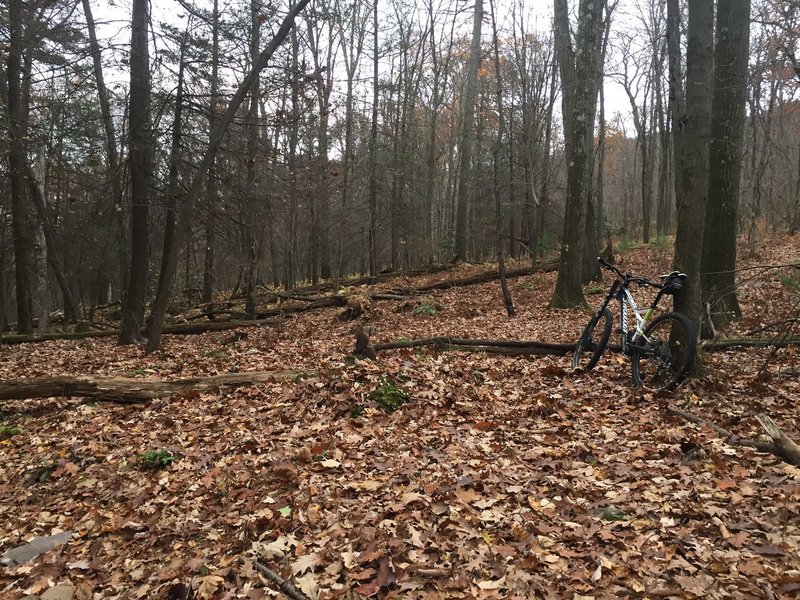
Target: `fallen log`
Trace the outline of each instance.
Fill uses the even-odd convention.
[[[457,279],[453,279],[426,285],[414,289],[415,292],[420,293],[432,291],[449,289],[453,287],[458,287],[486,283],[500,279],[501,275],[499,271],[487,271],[473,276]],[[540,264],[535,271],[528,267],[506,270],[506,278],[512,278],[521,277],[532,274],[536,272],[548,272],[557,271],[559,264],[558,259],[551,259]]]
[[[320,298],[304,305],[294,305],[272,308],[274,309],[261,310],[257,312],[257,318],[261,319],[269,317],[275,317],[287,314],[300,313],[322,308],[331,307],[341,307],[347,305],[348,301],[346,296],[335,295]]]
[[[779,429],[772,419],[768,415],[760,414],[755,417],[772,441],[753,440],[742,438],[709,420],[670,406],[666,406],[667,412],[694,424],[710,428],[726,440],[724,441],[732,446],[749,447],[764,453],[769,453],[792,465],[800,467],[800,446]]]
[[[702,345],[702,350],[717,350],[758,347],[773,347],[780,348],[800,345],[800,338],[796,337],[786,338],[775,337],[777,338],[730,338],[707,342]]]
[[[84,397],[98,400],[122,403],[141,403],[156,398],[168,397],[184,391],[207,392],[215,392],[224,387],[239,387],[292,379],[302,376],[302,371],[276,371],[233,373],[169,381],[111,376],[64,376],[6,381],[0,384],[0,400],[17,400],[54,397]]]
[[[267,318],[247,321],[213,321],[198,323],[189,323],[177,324],[164,327],[163,334],[188,335],[235,329],[245,327],[269,327],[279,325],[285,321],[279,318]],[[119,330],[106,330],[102,331],[74,332],[51,333],[24,335],[6,335],[0,336],[0,344],[15,344],[41,342],[53,340],[69,340],[110,337],[115,337],[119,335]]]
[[[448,336],[438,336],[424,339],[406,340],[374,344],[374,351],[429,346],[433,346],[439,349],[461,350],[475,352],[485,352],[498,353],[513,356],[534,354],[539,355],[563,355],[573,352],[576,344],[570,343],[555,343],[535,341],[457,338]]]

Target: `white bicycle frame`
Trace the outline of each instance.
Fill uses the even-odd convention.
[[[641,315],[641,309],[639,309],[632,295],[626,287],[623,291],[625,295],[620,299],[621,309],[621,323],[623,351],[627,351],[628,343],[637,341],[641,337],[645,337],[644,330],[649,320],[653,313],[653,308],[648,308],[643,318]],[[628,340],[628,321],[627,314],[629,304],[636,319],[636,326],[632,337]]]

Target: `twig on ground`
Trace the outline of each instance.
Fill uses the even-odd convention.
[[[253,566],[256,571],[275,584],[276,584],[281,592],[293,600],[311,600],[308,596],[294,586],[291,582],[287,581],[282,577],[261,563],[257,560],[253,560]]]

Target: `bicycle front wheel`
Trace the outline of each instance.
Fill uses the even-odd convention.
[[[582,372],[591,370],[597,363],[604,352],[610,336],[613,318],[610,312],[606,307],[599,315],[594,315],[587,325],[577,344],[572,363],[573,370]]]
[[[690,320],[682,313],[666,313],[653,320],[646,328],[642,339],[635,343],[632,359],[632,376],[635,385],[642,386],[655,391],[674,390],[684,379],[691,369],[696,359],[697,343],[696,331]]]

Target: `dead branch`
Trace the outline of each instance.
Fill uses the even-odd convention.
[[[773,442],[746,439],[738,436],[711,421],[668,405],[667,412],[699,426],[710,428],[724,438],[725,442],[733,446],[750,447],[764,453],[773,454],[788,463],[800,467],[800,447],[777,427],[770,417],[763,415],[757,415],[757,419]]]
[[[287,581],[282,577],[261,563],[257,560],[253,560],[253,565],[256,571],[275,584],[276,584],[281,592],[293,600],[311,600],[308,596],[299,590],[291,583]]]
[[[198,323],[185,323],[166,326],[163,330],[163,334],[182,335],[188,335],[235,329],[245,327],[268,327],[280,325],[284,320],[277,317],[247,321],[213,321]],[[119,330],[104,330],[103,331],[71,332],[35,334],[29,335],[6,335],[0,336],[0,344],[15,344],[41,342],[53,340],[66,340],[111,337],[119,336]]]
[[[782,348],[796,345],[800,345],[800,338],[795,337],[781,339],[779,338],[757,338],[753,339],[737,338],[722,339],[705,343],[702,346],[703,351],[708,351],[739,348],[762,347],[773,347]]]
[[[756,416],[759,423],[770,438],[772,438],[774,447],[772,453],[789,463],[800,467],[800,446],[782,432],[770,417],[764,414],[760,414]]]
[[[429,338],[382,343],[373,345],[376,351],[427,346],[433,346],[440,349],[456,349],[475,352],[489,352],[500,353],[514,356],[528,354],[539,354],[543,355],[550,354],[560,355],[569,353],[574,351],[576,345],[533,341],[455,338],[447,336],[438,336]]]
[[[223,387],[237,387],[268,383],[280,380],[291,380],[303,375],[298,371],[266,371],[234,373],[170,381],[165,381],[142,378],[130,378],[110,376],[62,376],[6,381],[0,383],[0,400],[16,400],[55,397],[84,397],[121,403],[141,403],[156,398],[168,397],[184,391],[207,392],[216,392]]]

